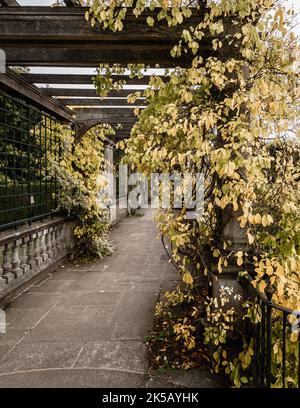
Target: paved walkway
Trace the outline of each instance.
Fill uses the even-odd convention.
[[[157,238],[157,231],[152,220],[151,212],[147,212],[144,216],[129,217],[113,229],[112,237],[117,249],[114,255],[98,263],[79,265],[66,264],[54,273],[44,276],[24,293],[12,301],[6,312],[8,326],[6,335],[0,335],[0,387],[101,387],[204,386],[216,386],[215,380],[206,372],[177,373],[161,378],[150,378],[147,373],[148,367],[143,339],[151,330],[153,323],[153,308],[158,298],[161,287],[168,286],[176,279],[176,270],[167,261],[165,253],[160,242]]]

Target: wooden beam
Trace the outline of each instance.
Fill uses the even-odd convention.
[[[33,85],[26,82],[18,75],[9,70],[5,73],[0,73],[0,84],[3,89],[16,95],[47,112],[63,120],[68,122],[72,121],[72,111],[68,109],[64,106],[57,100],[50,97],[41,90]]]
[[[115,109],[116,113],[105,112],[109,109],[74,109],[75,118],[76,122],[94,122],[99,123],[118,124],[122,124],[126,125],[135,123],[138,119],[133,114],[120,112],[121,110],[116,110]],[[122,109],[123,112],[126,109]]]
[[[83,123],[76,121],[77,127],[76,138],[78,139],[79,138],[90,129],[100,123],[99,120],[85,120]],[[112,126],[116,133],[116,135],[110,137],[115,138],[128,138],[130,134],[133,124],[133,123],[122,124],[122,128],[116,128],[116,124],[112,123]]]
[[[85,89],[63,88],[43,88],[44,91],[48,94],[52,96],[60,96],[65,97],[69,96],[80,97],[99,97],[99,94],[97,93],[95,89]],[[114,91],[110,92],[108,96],[110,97],[114,97],[127,98],[128,95],[137,91],[139,90],[131,89],[125,89],[127,90]]]
[[[86,113],[87,111],[91,114],[95,115],[105,113],[105,115],[118,115],[123,117],[124,116],[129,116],[136,117],[133,113],[134,108],[133,107],[127,108],[115,108],[111,107],[105,108],[87,108],[81,107],[79,108],[73,109],[73,112],[82,113]]]
[[[116,32],[109,30],[104,30],[97,25],[92,28],[90,22],[86,21],[84,16],[85,12],[89,8],[46,7],[21,7],[17,9],[1,10],[0,14],[1,18],[1,40],[12,40],[20,44],[30,41],[38,41],[41,45],[47,42],[65,43],[67,41],[81,41],[94,42],[98,43],[102,41],[120,42],[121,41],[136,41],[142,44],[148,41],[159,43],[174,41],[178,41],[183,29],[188,27],[192,24],[197,24],[204,15],[204,10],[194,10],[194,14],[191,18],[185,19],[181,25],[174,27],[169,27],[166,21],[162,20],[159,24],[150,27],[145,23],[149,15],[153,16],[155,12],[146,12],[137,18],[128,10],[124,25],[123,30]]]
[[[135,45],[125,45],[119,44],[114,46],[104,45],[103,47],[91,48],[84,46],[84,48],[57,48],[57,46],[45,48],[34,48],[33,44],[30,48],[26,48],[24,43],[24,48],[13,48],[0,41],[0,48],[5,49],[7,60],[7,64],[11,66],[39,66],[62,67],[84,67],[93,68],[98,66],[102,63],[115,64],[126,66],[131,63],[141,63],[154,67],[158,64],[162,67],[188,66],[191,62],[191,58],[185,55],[179,59],[171,57],[170,52],[172,46],[168,46],[158,49],[158,46],[139,47]]]
[[[137,99],[135,103],[133,104],[129,104],[126,99],[121,98],[113,99],[106,98],[104,99],[99,98],[97,99],[75,98],[66,98],[62,99],[59,99],[59,102],[67,106],[112,106],[110,107],[117,106],[125,106],[129,107],[134,106],[145,106],[145,99]]]
[[[1,6],[8,7],[20,7],[20,4],[15,0],[0,0],[0,2]]]
[[[119,114],[120,111],[120,116],[129,115],[133,115],[134,117],[133,112],[134,108],[133,107],[127,108],[119,108],[121,109],[115,108],[86,108],[82,107],[75,110],[82,112],[88,110],[93,113],[104,112],[107,114]]]
[[[50,84],[92,84],[96,74],[91,75],[87,74],[23,74],[23,77],[28,81],[33,83]],[[147,75],[141,78],[131,78],[127,75],[113,75],[112,78],[116,81],[125,80],[128,85],[148,85],[150,77],[151,76]],[[166,83],[168,77],[161,77]]]
[[[203,18],[204,10],[197,10],[191,18],[185,20],[181,25],[170,28],[164,20],[150,28],[146,23],[147,17],[156,13],[144,13],[137,19],[130,11],[126,17],[123,30],[119,32],[113,32],[109,30],[104,30],[98,25],[91,27],[90,23],[85,20],[84,15],[86,9],[78,7],[21,7],[17,9],[0,9],[1,30],[0,35],[0,48],[5,48],[7,55],[7,60],[10,65],[71,66],[97,67],[99,63],[119,63],[123,65],[130,63],[144,63],[153,66],[159,64],[166,67],[180,65],[185,66],[190,60],[192,56],[185,56],[176,60],[170,56],[170,49],[179,41],[183,28],[188,28],[191,24],[195,25]],[[201,45],[202,52],[207,46],[206,36]]]

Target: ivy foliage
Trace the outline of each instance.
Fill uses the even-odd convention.
[[[113,251],[113,245],[108,241],[109,223],[109,211],[107,206],[109,202],[106,192],[107,181],[104,175],[105,168],[104,149],[104,139],[113,133],[112,128],[108,125],[97,125],[85,133],[77,144],[74,144],[74,139],[70,132],[65,132],[62,126],[60,143],[64,148],[64,153],[60,160],[53,160],[52,169],[52,174],[56,176],[60,186],[59,197],[59,210],[66,212],[68,215],[76,217],[77,223],[74,230],[74,234],[76,241],[77,253],[81,258],[88,259],[101,259],[106,255],[111,255]]]
[[[169,237],[173,252],[173,257],[182,273],[183,280],[192,291],[198,275],[207,275],[212,265],[216,264],[215,273],[223,273],[233,259],[240,274],[251,273],[253,286],[263,292],[268,284],[275,290],[274,300],[281,305],[299,310],[300,254],[299,238],[300,234],[299,135],[298,119],[299,105],[299,64],[298,41],[293,31],[296,16],[293,10],[285,8],[281,1],[265,0],[230,0],[194,2],[157,0],[148,2],[130,0],[120,2],[116,0],[108,2],[92,1],[85,18],[105,29],[121,32],[126,15],[130,12],[137,16],[148,13],[146,23],[151,26],[165,19],[169,26],[179,25],[194,12],[199,18],[199,22],[182,31],[181,41],[169,51],[174,58],[184,55],[192,56],[189,67],[171,70],[167,81],[152,75],[147,89],[129,97],[130,103],[143,96],[148,106],[142,111],[137,109],[138,121],[133,128],[129,139],[118,146],[125,150],[128,163],[135,169],[147,175],[153,172],[182,173],[196,171],[205,173],[205,196],[204,213],[197,223],[188,223],[185,218],[186,208],[176,213],[170,208],[159,212],[157,219],[161,232]],[[219,308],[218,314],[209,306],[217,299],[208,299],[206,342],[218,348],[214,357],[215,371],[225,370],[237,387],[249,380],[253,352],[251,340],[243,338],[240,353],[233,355],[227,352],[228,335],[236,325],[237,315],[227,316],[226,309]],[[235,250],[225,233],[226,227],[231,220],[237,221],[244,232],[248,250]],[[278,341],[274,344],[273,358],[278,364],[274,366],[274,386],[280,386],[280,327],[274,326]],[[288,382],[290,387],[295,385],[297,373],[291,369]],[[296,348],[290,347],[290,360],[299,361]],[[294,344],[298,340],[298,333],[292,332],[288,341]],[[249,303],[243,313],[253,313],[254,306]],[[177,326],[170,322],[174,334]],[[207,49],[212,51],[207,57]],[[256,314],[256,324],[260,317]]]

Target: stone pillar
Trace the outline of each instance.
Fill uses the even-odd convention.
[[[106,177],[108,181],[108,185],[107,192],[109,198],[110,204],[109,203],[110,215],[110,219],[112,223],[116,217],[116,191],[113,173],[114,165],[113,155],[114,147],[112,143],[106,142],[104,149],[105,167],[105,177]]]
[[[238,219],[242,213],[241,210],[235,211],[232,209],[226,209],[223,213],[225,224],[220,233],[220,245],[219,249],[223,256],[228,256],[231,251],[237,252],[240,251],[250,251],[250,247],[246,233],[246,228],[241,228]],[[233,287],[232,304],[238,307],[240,306],[238,301],[234,300],[233,297],[238,294],[242,296],[243,292],[242,288],[237,280],[239,271],[244,269],[243,265],[238,266],[236,262],[236,258],[234,255],[229,257],[227,267],[222,266],[222,271],[220,274],[215,265],[212,270],[215,274],[212,286],[213,297],[217,297],[221,286]],[[246,81],[249,77],[249,67],[245,64],[243,68],[243,76]],[[224,251],[222,247],[224,241],[231,241],[231,246]],[[244,158],[248,153],[242,152]],[[248,121],[251,122],[251,117],[248,115]]]
[[[236,255],[229,256],[231,251],[237,252],[238,251],[247,251],[249,247],[245,229],[242,229],[237,219],[239,215],[239,212],[232,212],[231,218],[225,225],[220,235],[220,243],[219,250],[222,256],[228,258],[228,265],[226,266],[222,265],[222,273],[218,271],[217,265],[212,265],[213,278],[212,281],[212,297],[219,297],[219,291],[222,286],[233,288],[232,298],[232,305],[239,307],[239,301],[233,299],[237,294],[242,296],[243,290],[238,281],[238,275],[239,271],[243,270],[243,265],[239,267],[236,263]],[[221,247],[224,241],[230,241],[231,245],[225,250]]]
[[[104,148],[105,168],[105,173],[109,183],[108,184],[108,191],[109,197],[113,198],[114,193],[113,172],[113,168],[114,164],[113,157],[114,146],[111,144],[106,143]]]

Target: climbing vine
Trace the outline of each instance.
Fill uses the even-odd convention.
[[[182,31],[181,41],[169,51],[175,59],[185,55],[190,61],[188,68],[176,68],[168,73],[168,80],[164,81],[158,76],[152,76],[147,89],[129,97],[130,103],[143,95],[147,105],[146,110],[135,110],[139,117],[128,140],[118,145],[125,150],[127,161],[135,169],[149,176],[152,172],[181,173],[198,171],[205,174],[204,212],[196,223],[185,220],[186,208],[175,212],[171,208],[160,211],[157,220],[161,233],[169,238],[172,248],[173,258],[177,264],[189,294],[189,301],[193,302],[199,276],[222,273],[233,262],[241,276],[247,274],[252,275],[252,285],[263,292],[267,286],[272,285],[275,302],[296,310],[300,309],[299,283],[300,279],[300,182],[298,113],[299,109],[299,76],[298,41],[293,32],[296,17],[293,10],[286,9],[281,1],[265,0],[243,0],[234,2],[229,0],[196,2],[158,0],[154,1],[115,1],[108,2],[93,1],[86,15],[93,25],[98,24],[103,28],[121,32],[126,15],[129,11],[137,17],[148,12],[146,23],[151,26],[164,19],[170,27],[179,25],[193,13],[199,17],[199,22]],[[219,299],[206,299],[206,327],[202,341],[213,347],[214,371],[225,370],[236,387],[249,381],[253,354],[252,339],[240,338],[240,351],[233,353],[228,352],[230,334],[235,331],[239,320],[249,318],[258,323],[260,315],[251,303],[246,302],[241,317],[226,307],[232,295],[230,288],[223,289]],[[193,307],[186,308],[187,320],[175,321],[171,317],[167,329],[173,333],[174,346],[197,349],[199,343],[193,334],[199,322],[193,319]],[[228,224],[233,221],[238,222],[245,236],[247,247],[242,250],[234,248],[226,234]],[[294,331],[289,337],[289,386],[294,386],[297,374],[293,367],[293,361],[298,361],[298,352],[294,346],[300,334]],[[280,328],[274,324],[275,343],[273,347],[275,386],[280,386]],[[177,298],[179,291],[175,292],[168,297]],[[188,321],[188,329],[181,326]],[[212,51],[207,58],[207,49]],[[158,309],[157,316],[164,312]],[[188,337],[182,342],[188,330]]]
[[[62,127],[60,133],[61,137],[59,143],[64,152],[60,160],[53,159],[51,173],[56,176],[60,187],[59,194],[59,209],[76,218],[77,222],[74,231],[78,253],[81,258],[90,259],[102,259],[104,255],[110,255],[114,249],[108,239],[109,223],[108,197],[106,193],[107,180],[104,175],[105,168],[104,151],[104,142],[105,138],[112,134],[113,130],[107,125],[97,125],[85,133],[77,144],[74,144],[74,139],[70,132]]]

